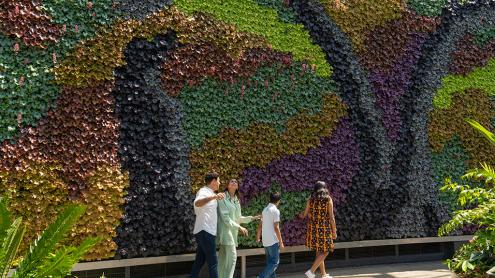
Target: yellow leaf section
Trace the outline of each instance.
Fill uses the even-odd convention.
[[[344,1],[340,0],[320,0],[326,11],[337,24],[350,38],[353,44],[354,49],[363,51],[364,45],[363,45],[365,36],[376,28],[382,26],[389,21],[400,18],[405,9],[404,5],[405,1],[397,0],[348,0]]]
[[[33,240],[47,228],[49,223],[55,220],[63,205],[69,202],[68,195],[68,188],[57,172],[62,169],[58,166],[40,162],[30,164],[29,167],[21,167],[26,170],[16,170],[0,172],[0,194],[9,198],[9,209],[14,217],[22,217],[23,221],[26,225],[26,233],[19,249],[18,254],[24,254]]]
[[[234,57],[238,57],[243,51],[249,48],[266,48],[270,45],[260,36],[239,32],[234,26],[220,22],[205,14],[197,14],[193,16],[188,16],[173,7],[171,7],[146,17],[143,21],[132,20],[116,22],[113,26],[108,26],[101,28],[93,39],[80,43],[54,70],[57,85],[69,85],[75,87],[85,87],[100,81],[114,80],[113,70],[117,67],[125,65],[124,51],[128,43],[134,38],[151,39],[159,34],[164,34],[171,30],[176,31],[179,42],[184,43],[195,43],[208,42],[226,51]]]
[[[121,173],[120,167],[108,166],[101,166],[89,177],[86,188],[80,197],[73,200],[69,200],[69,192],[68,188],[58,173],[62,168],[43,162],[33,162],[19,170],[14,170],[0,173],[0,194],[10,197],[9,209],[15,217],[22,216],[23,222],[28,226],[25,237],[20,248],[20,255],[28,248],[30,243],[39,235],[54,221],[64,205],[71,203],[83,204],[87,206],[87,211],[77,223],[63,243],[70,245],[79,245],[86,236],[101,236],[103,240],[85,256],[85,260],[92,260],[113,257],[117,247],[113,240],[115,236],[115,229],[122,216],[125,191],[129,184],[128,173]]]
[[[303,111],[288,121],[286,130],[282,133],[278,133],[274,128],[268,125],[256,123],[245,129],[238,130],[231,128],[225,129],[216,137],[206,140],[201,149],[191,151],[190,155],[192,186],[194,191],[198,190],[203,184],[203,178],[205,173],[212,170],[219,172],[224,178],[237,178],[241,176],[243,169],[250,167],[263,167],[275,159],[284,155],[299,154],[305,154],[310,148],[317,147],[320,143],[320,138],[330,135],[336,127],[339,120],[347,114],[345,106],[337,96],[327,94],[324,98],[322,112],[311,115]]]
[[[203,12],[211,14],[220,20],[233,24],[241,31],[258,34],[264,37],[274,49],[285,52],[290,52],[296,60],[306,60],[315,65],[317,74],[321,76],[330,76],[331,72],[330,66],[327,62],[324,53],[320,47],[312,42],[311,36],[304,28],[303,24],[292,24],[281,21],[276,10],[264,7],[252,0],[177,0],[173,3],[182,10],[192,14],[196,12]]]
[[[119,167],[113,166],[101,166],[90,176],[86,184],[87,188],[83,192],[81,197],[76,201],[87,206],[87,211],[81,218],[71,232],[70,239],[70,244],[80,244],[87,236],[98,236],[102,238],[102,241],[90,250],[84,257],[85,260],[95,260],[105,258],[113,257],[117,246],[113,239],[116,235],[115,228],[118,226],[123,215],[124,198],[129,184],[129,178],[127,173],[122,173]]]

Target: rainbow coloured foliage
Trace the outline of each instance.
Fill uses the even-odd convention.
[[[10,210],[29,220],[27,240],[34,238],[67,202],[88,204],[90,213],[81,219],[67,240],[78,244],[87,235],[100,235],[104,239],[86,258],[90,260],[118,257],[153,256],[189,252],[195,248],[191,229],[193,222],[192,201],[206,171],[217,170],[224,180],[240,178],[244,213],[258,215],[267,201],[269,191],[282,190],[283,235],[289,245],[304,244],[305,222],[297,218],[316,180],[327,181],[336,204],[339,241],[432,236],[448,216],[450,197],[437,191],[444,178],[457,175],[482,161],[494,162],[484,141],[464,123],[470,117],[491,128],[494,121],[495,39],[495,4],[490,1],[399,0],[174,0],[147,1],[125,0],[23,0],[0,2],[0,194],[11,196]],[[240,239],[241,247],[257,246],[252,236]]]

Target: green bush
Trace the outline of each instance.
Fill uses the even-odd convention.
[[[444,186],[441,190],[445,192],[454,192],[458,194],[457,198],[457,202],[461,209],[455,211],[451,220],[440,227],[439,232],[439,236],[445,235],[468,224],[474,224],[479,227],[472,241],[462,246],[455,254],[453,258],[446,261],[447,266],[461,277],[471,278],[484,277],[486,272],[495,267],[495,193],[493,190],[495,186],[495,169],[489,165],[483,163],[480,168],[474,169],[467,172],[463,177],[464,179],[477,180],[481,180],[485,182],[485,187],[473,187],[469,185],[460,185],[447,179]],[[493,143],[495,144],[495,135],[476,122],[469,120],[467,121],[478,130]]]

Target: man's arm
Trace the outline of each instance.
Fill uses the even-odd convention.
[[[194,204],[197,207],[201,207],[205,205],[209,202],[213,200],[220,200],[224,198],[224,194],[222,193],[217,194],[212,196],[202,198],[195,201]]]
[[[261,240],[262,227],[262,223],[261,221],[259,225],[258,225],[256,237],[256,242],[258,242],[258,244]]]
[[[280,247],[280,249],[284,249],[285,248],[282,238],[280,228],[279,226],[279,222],[275,222],[274,225],[274,227],[275,233],[278,239]]]

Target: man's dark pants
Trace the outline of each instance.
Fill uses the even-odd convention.
[[[209,272],[210,278],[218,278],[218,272],[217,267],[218,263],[216,249],[216,237],[212,235],[205,231],[202,231],[194,235],[196,239],[197,245],[197,249],[196,256],[191,273],[191,278],[197,278],[199,274],[201,269],[205,262],[207,263]]]

